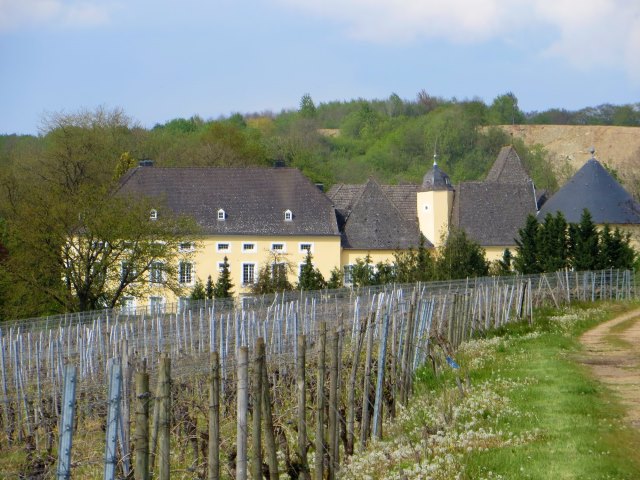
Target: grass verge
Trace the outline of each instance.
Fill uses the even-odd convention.
[[[491,333],[491,337],[466,343],[455,357],[461,369],[453,370],[442,361],[436,361],[437,376],[430,367],[420,371],[416,384],[417,393],[408,409],[401,409],[396,422],[388,425],[385,434],[390,439],[373,445],[371,451],[355,457],[343,471],[343,478],[432,479],[640,479],[640,432],[625,424],[621,407],[615,401],[610,391],[592,378],[587,368],[577,362],[575,354],[581,350],[578,335],[595,325],[638,306],[634,304],[588,304],[555,310],[549,309],[538,311],[534,325],[515,324]]]

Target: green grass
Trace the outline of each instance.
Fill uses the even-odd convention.
[[[637,318],[632,318],[621,322],[609,329],[609,334],[605,336],[605,341],[611,345],[611,346],[626,349],[633,347],[632,343],[626,340],[622,339],[619,335],[623,333],[637,323]]]
[[[504,416],[495,421],[493,428],[519,435],[529,432],[537,432],[533,440],[512,446],[505,446],[479,451],[475,449],[463,456],[464,468],[461,478],[470,479],[488,478],[545,479],[640,479],[640,432],[625,425],[622,409],[607,388],[593,379],[588,369],[576,361],[577,354],[582,349],[577,337],[590,327],[638,305],[600,305],[597,310],[573,307],[571,311],[559,314],[551,310],[538,312],[539,317],[533,328],[525,324],[513,325],[491,334],[501,340],[491,351],[492,360],[480,368],[470,371],[472,383],[490,382],[497,377],[520,383],[517,387],[500,391],[518,413]],[[450,373],[436,379],[427,372],[423,377],[429,388],[441,391],[450,381]],[[560,320],[550,318],[555,314]]]

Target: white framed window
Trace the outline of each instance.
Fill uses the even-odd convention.
[[[159,284],[164,282],[164,266],[163,262],[155,261],[151,263],[149,270],[149,282],[153,284]]]
[[[131,315],[136,313],[136,301],[135,297],[129,296],[122,297],[121,304],[122,313]]]
[[[224,267],[224,262],[217,262],[218,273],[221,273],[223,271]]]
[[[231,244],[228,242],[218,242],[216,245],[216,251],[221,252],[229,252],[231,249]]]
[[[159,314],[164,313],[165,309],[165,301],[164,297],[158,296],[149,297],[149,308],[150,314]]]
[[[271,250],[275,252],[279,252],[281,253],[286,252],[286,244],[281,242],[276,242],[278,243],[272,243],[271,246]]]
[[[302,262],[300,263],[299,264],[298,273],[298,277],[299,279],[302,274],[303,269],[306,263],[307,262]]]
[[[181,242],[179,245],[179,251],[182,252],[190,252],[194,250],[195,246],[193,242]]]
[[[292,211],[288,209],[284,211],[284,220],[287,221],[292,221],[293,217]]]
[[[312,242],[303,242],[299,243],[299,251],[304,253],[308,252],[313,253],[314,245]]]
[[[153,209],[150,212],[150,220],[157,220],[158,218],[158,214],[157,210]]]
[[[224,221],[226,218],[226,213],[224,209],[218,209],[217,214],[217,220],[220,221]]]
[[[189,284],[193,283],[193,264],[190,262],[183,261],[179,263],[179,283],[184,284]]]
[[[251,242],[247,242],[242,244],[242,251],[245,253],[255,253],[256,249],[256,244]]]
[[[137,273],[134,267],[130,262],[126,261],[121,261],[121,269],[120,276],[121,282],[130,282],[135,277]]]
[[[255,263],[242,263],[242,285],[252,285],[255,281]]]
[[[352,264],[348,264],[350,265],[345,265],[343,268],[343,281],[344,285],[351,285],[353,282],[353,271],[354,265]]]
[[[271,274],[273,279],[280,276],[286,276],[286,263],[280,262],[275,262],[271,264]]]

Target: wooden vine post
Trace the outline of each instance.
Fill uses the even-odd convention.
[[[324,475],[325,442],[324,438],[325,430],[324,426],[325,400],[325,374],[326,352],[326,323],[321,321],[320,326],[318,349],[318,366],[317,389],[317,412],[316,425],[315,456],[315,480],[324,480]]]
[[[241,346],[238,351],[237,370],[237,437],[236,476],[236,480],[247,480],[247,453],[248,403],[249,399],[248,384],[248,348],[245,346]]]
[[[329,455],[328,476],[329,480],[335,480],[338,467],[338,461],[337,457],[338,451],[338,393],[337,389],[338,383],[338,377],[339,335],[337,331],[331,333],[330,342],[330,352],[331,356],[330,365],[329,409],[328,444]]]
[[[262,454],[261,431],[261,419],[262,413],[261,402],[263,385],[262,384],[262,363],[265,352],[264,338],[257,338],[254,363],[252,400],[253,406],[253,422],[252,445],[253,452],[252,461],[252,475],[254,479],[260,479],[262,476]]]
[[[298,335],[297,340],[297,348],[298,352],[296,370],[296,375],[297,401],[298,407],[297,411],[298,419],[298,453],[301,464],[301,469],[300,476],[301,480],[307,480],[310,478],[309,473],[309,468],[307,460],[307,444],[306,421],[306,381],[305,374],[306,352],[306,341],[304,335]]]
[[[265,443],[267,455],[267,460],[269,468],[269,480],[279,480],[279,475],[277,450],[274,430],[269,382],[266,364],[266,357],[263,353],[261,362],[262,380],[262,405],[264,417],[265,429]]]
[[[160,359],[159,384],[159,396],[158,400],[159,405],[158,436],[158,480],[170,480],[170,438],[171,416],[171,360],[167,355]]]
[[[143,361],[141,371],[136,372],[135,378],[136,394],[136,414],[135,443],[135,480],[149,480],[149,403],[150,399],[149,384],[149,375],[146,369],[146,361]]]
[[[220,472],[220,461],[219,457],[220,439],[220,368],[219,353],[215,351],[211,353],[211,372],[209,396],[209,435],[208,458],[208,480],[219,480]]]

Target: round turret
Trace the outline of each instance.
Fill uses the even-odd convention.
[[[422,190],[425,191],[448,190],[454,190],[450,180],[449,176],[443,171],[439,167],[435,160],[432,169],[424,175],[422,185]]]

